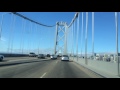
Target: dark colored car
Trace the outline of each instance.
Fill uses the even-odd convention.
[[[47,57],[50,57],[50,54],[47,54]]]
[[[0,61],[3,61],[4,57],[3,55],[0,55]]]

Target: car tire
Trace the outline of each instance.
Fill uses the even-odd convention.
[[[3,61],[3,57],[2,58],[1,56],[0,61]]]

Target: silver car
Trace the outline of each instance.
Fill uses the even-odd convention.
[[[61,61],[69,61],[69,56],[68,55],[64,55],[61,57]]]
[[[57,59],[57,55],[51,55],[50,58],[53,59]]]
[[[36,54],[31,52],[30,54],[29,52],[29,57],[36,57]]]
[[[39,53],[38,58],[42,58],[45,59],[45,55],[44,54],[40,54]]]

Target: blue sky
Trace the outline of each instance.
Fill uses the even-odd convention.
[[[21,47],[24,48],[24,52],[34,51],[37,52],[39,46],[41,52],[49,52],[53,50],[54,44],[55,29],[56,27],[49,28],[37,25],[32,23],[32,25],[31,27],[31,23],[28,21],[26,21],[26,24],[24,24],[23,25],[25,25],[25,29],[24,34],[22,34],[23,29],[22,24],[22,20],[20,17],[16,16],[15,24],[13,24],[13,29],[11,29],[11,15],[7,14],[6,14],[4,18],[3,26],[2,30],[3,30],[2,34],[2,38],[0,41],[0,52],[6,52],[9,50],[10,53],[10,48],[13,48],[13,52],[20,52],[22,51]],[[95,37],[94,35],[95,40],[94,51],[97,52],[115,52],[116,50],[116,34],[115,23],[115,19],[114,12],[95,12]],[[55,25],[57,21],[63,21],[68,23],[69,24],[74,16],[75,12],[17,12],[19,13],[34,20],[39,22],[43,24],[50,25]],[[89,12],[88,25],[88,53],[92,52],[92,21],[91,16],[92,18],[91,12]],[[85,30],[86,30],[85,26],[86,20],[86,16],[85,18],[86,13],[84,11],[84,23],[83,46],[82,48],[84,53],[85,49],[84,47],[85,35]],[[79,54],[81,51],[81,21],[81,13],[80,16],[80,26],[79,41],[78,46],[79,44]],[[0,12],[0,23],[1,21],[1,15],[6,12]],[[74,48],[76,51],[76,46],[74,43]],[[25,45],[22,47],[23,43]],[[71,45],[70,43],[69,47],[69,49]],[[13,45],[11,44],[13,41]],[[76,31],[75,32],[76,34]],[[23,22],[24,23],[24,21]]]

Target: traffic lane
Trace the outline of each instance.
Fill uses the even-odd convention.
[[[16,65],[4,67],[0,67],[0,78],[85,78],[98,77],[95,75],[88,75],[92,73],[89,71],[83,70],[85,69],[80,68],[80,65],[77,65],[73,62],[64,62],[63,60],[63,62],[60,60],[44,60],[39,62],[35,62],[24,64]]]
[[[21,64],[30,63],[36,62],[45,61],[49,59],[28,59],[26,60],[19,60],[15,61],[5,62],[0,63],[0,67],[8,66]]]
[[[42,60],[44,61],[29,63],[16,65],[3,67],[0,67],[0,78],[38,78],[42,77],[44,73],[48,72],[52,67],[54,67],[55,64],[53,60]]]
[[[59,61],[61,60],[55,62],[58,63],[56,65],[53,69],[44,76],[44,78],[104,78],[87,69],[82,67],[83,66],[78,65],[75,63],[71,61]]]

